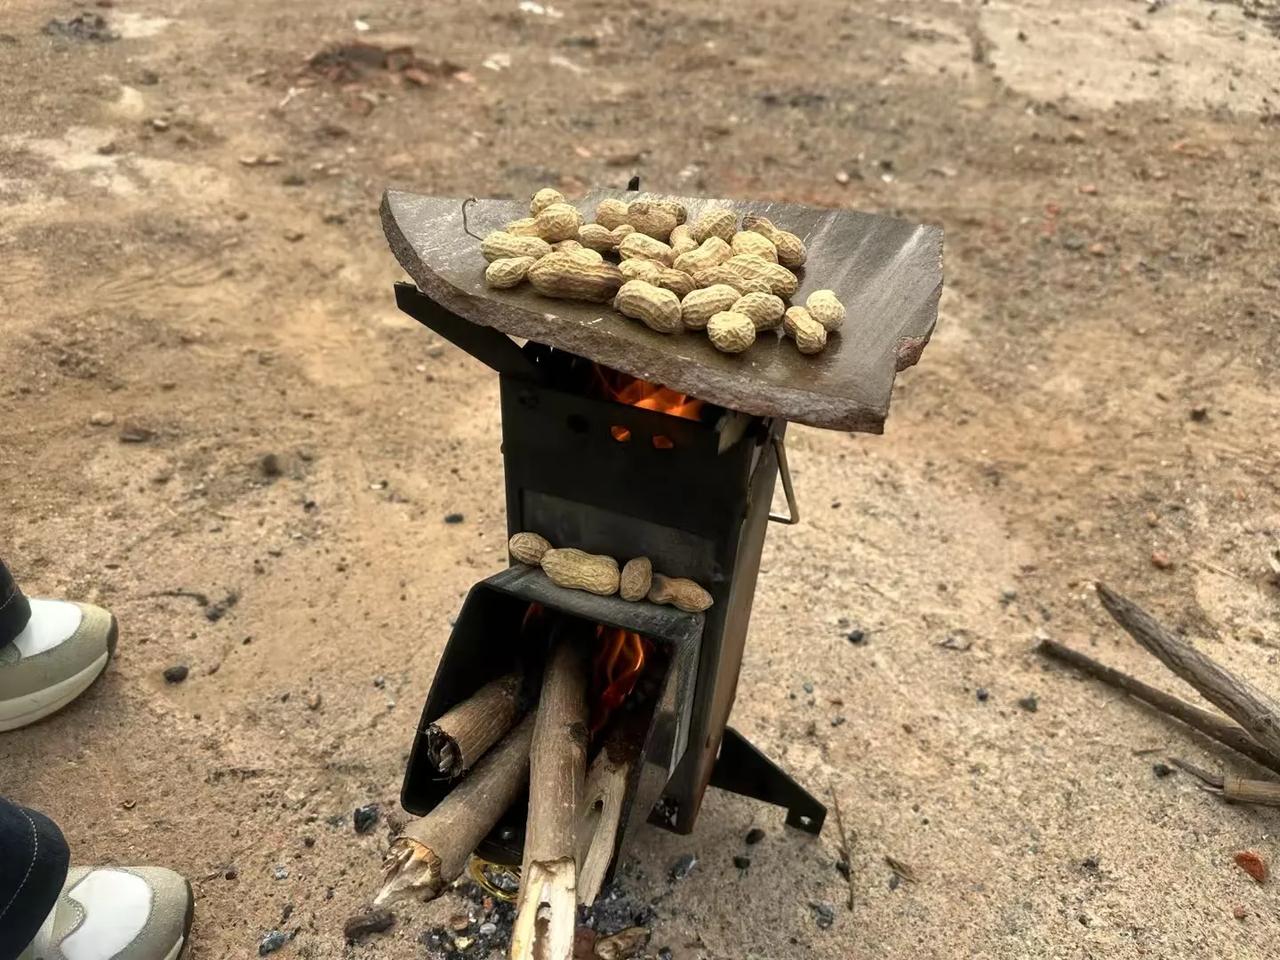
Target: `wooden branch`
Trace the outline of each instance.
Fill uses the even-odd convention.
[[[534,960],[536,947],[538,960],[571,960],[576,919],[576,838],[577,820],[583,794],[587,741],[587,672],[583,649],[562,631],[547,661],[530,752],[530,789],[522,877],[510,954],[512,960]]]
[[[1041,640],[1036,649],[1038,653],[1066,663],[1126,693],[1271,770],[1280,773],[1280,758],[1272,756],[1238,726],[1226,719],[1189,703],[1099,662],[1084,654],[1051,640]]]
[[[453,778],[470,769],[481,756],[508,731],[518,718],[522,677],[517,673],[512,673],[490,682],[428,726],[425,733],[428,758],[440,773]]]
[[[1218,663],[1171,634],[1137,605],[1098,582],[1096,588],[1103,605],[1116,621],[1145,648],[1243,727],[1272,757],[1280,758],[1280,704],[1250,684],[1236,677]]]
[[[531,714],[510,732],[497,747],[487,753],[438,805],[425,816],[410,823],[393,843],[384,861],[384,885],[373,902],[377,905],[411,894],[419,894],[425,901],[436,898],[461,874],[472,851],[492,829],[518,796],[527,781],[535,715]]]
[[[1236,802],[1280,807],[1280,783],[1235,777],[1230,775],[1219,777],[1178,758],[1171,758],[1172,762],[1201,781],[1209,791],[1230,802]]]
[[[613,857],[620,827],[628,780],[637,758],[635,749],[626,747],[621,740],[610,738],[602,747],[588,770],[578,824],[577,855],[579,870],[577,881],[577,899],[579,904],[591,905],[598,895]]]

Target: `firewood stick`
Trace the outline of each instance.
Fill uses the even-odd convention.
[[[522,875],[510,952],[511,960],[534,960],[536,947],[538,960],[571,960],[576,916],[576,827],[583,793],[587,740],[587,670],[582,648],[564,634],[556,642],[547,661],[530,752],[530,790]]]
[[[1098,582],[1096,588],[1103,605],[1116,621],[1145,648],[1234,720],[1273,757],[1280,758],[1280,704],[1247,682],[1236,677],[1218,663],[1168,632],[1148,614],[1130,601]]]
[[[620,828],[628,779],[636,761],[635,750],[626,748],[623,743],[610,738],[602,747],[588,770],[578,825],[578,859],[577,899],[580,904],[589,905],[594,902],[602,886],[612,859]]]
[[[384,861],[384,885],[373,902],[381,904],[405,895],[418,894],[426,901],[436,898],[461,874],[471,853],[509,808],[526,783],[536,714],[530,714],[478,762],[468,775],[458,782],[441,802],[425,816],[410,823],[392,844]]]
[[[1201,781],[1209,791],[1218,795],[1227,801],[1280,807],[1280,783],[1243,778],[1227,775],[1219,777],[1178,758],[1171,758],[1172,762]]]
[[[512,673],[491,681],[466,700],[455,706],[428,727],[425,734],[428,757],[438,771],[451,778],[459,776],[473,765],[495,743],[508,731],[518,718],[522,680],[518,673]]]
[[[1280,758],[1273,757],[1234,723],[1099,662],[1085,654],[1048,639],[1041,641],[1035,650],[1041,654],[1067,663],[1178,720],[1202,734],[1219,742],[1264,767],[1280,774]]]

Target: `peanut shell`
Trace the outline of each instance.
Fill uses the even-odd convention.
[[[723,284],[716,284],[707,287],[693,290],[682,299],[682,322],[685,327],[691,329],[704,329],[711,317],[720,312],[729,310],[731,306],[739,300],[741,295],[734,287]]]
[[[745,351],[756,341],[756,328],[751,318],[745,315],[728,311],[715,313],[708,321],[706,331],[713,346],[721,352],[733,354]]]
[[[829,333],[838,330],[844,323],[846,312],[844,306],[833,291],[828,289],[824,289],[812,292],[805,301],[805,305],[813,319],[819,322]]]
[[[550,244],[538,237],[517,237],[502,231],[494,231],[487,235],[481,243],[481,251],[486,260],[491,262],[498,259],[526,256],[540,258],[552,252]]]
[[[557,585],[565,588],[582,590],[601,596],[611,596],[619,590],[620,574],[617,563],[613,558],[601,555],[593,555],[574,548],[550,548],[541,557],[541,565],[548,578]]]
[[[536,261],[534,257],[525,256],[512,258],[500,258],[491,262],[485,270],[485,281],[489,287],[499,289],[505,289],[517,286],[525,280],[528,270]]]
[[[535,290],[548,297],[604,302],[611,299],[622,285],[623,278],[617,267],[608,263],[588,263],[571,253],[550,253],[540,259],[528,269],[527,277]]]
[[[754,292],[745,295],[729,308],[732,312],[744,314],[751,319],[757,331],[776,329],[780,325],[785,309],[785,305],[781,298],[769,293]]]
[[[620,586],[619,593],[622,599],[629,601],[639,601],[646,597],[652,584],[652,564],[648,557],[638,557],[630,560],[623,566],[620,576]]]
[[[509,552],[511,557],[518,562],[534,566],[538,566],[547,550],[552,549],[549,541],[534,532],[521,532],[513,535],[509,541]]]
[[[649,328],[662,333],[673,333],[682,329],[680,300],[675,293],[643,280],[629,280],[620,288],[614,300],[613,307],[625,316],[641,320]]]

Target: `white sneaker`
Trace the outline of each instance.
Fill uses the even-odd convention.
[[[190,883],[169,869],[153,867],[81,867],[70,870],[61,895],[33,942],[18,956],[17,960],[176,960],[183,952],[192,923],[194,904]]]
[[[31,598],[31,619],[15,640],[0,647],[0,731],[13,730],[37,721],[62,708],[84,692],[103,671],[115,648],[118,630],[115,618],[107,611],[94,605],[55,600]]]

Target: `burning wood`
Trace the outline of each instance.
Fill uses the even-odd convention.
[[[472,851],[492,829],[524,787],[529,774],[529,756],[534,734],[535,715],[529,715],[475,766],[428,815],[411,823],[393,843],[384,862],[385,883],[373,902],[378,905],[403,896],[418,894],[425,900],[434,899],[461,874]]]
[[[519,716],[522,679],[518,673],[512,673],[491,682],[429,726],[425,733],[427,754],[439,772],[451,778],[457,777],[474,765],[477,760],[510,729]]]
[[[583,652],[562,632],[548,658],[530,753],[530,790],[522,878],[510,955],[513,960],[533,960],[537,946],[539,960],[571,960],[576,917],[577,847],[577,822],[582,799],[588,741],[587,718],[587,672]]]

